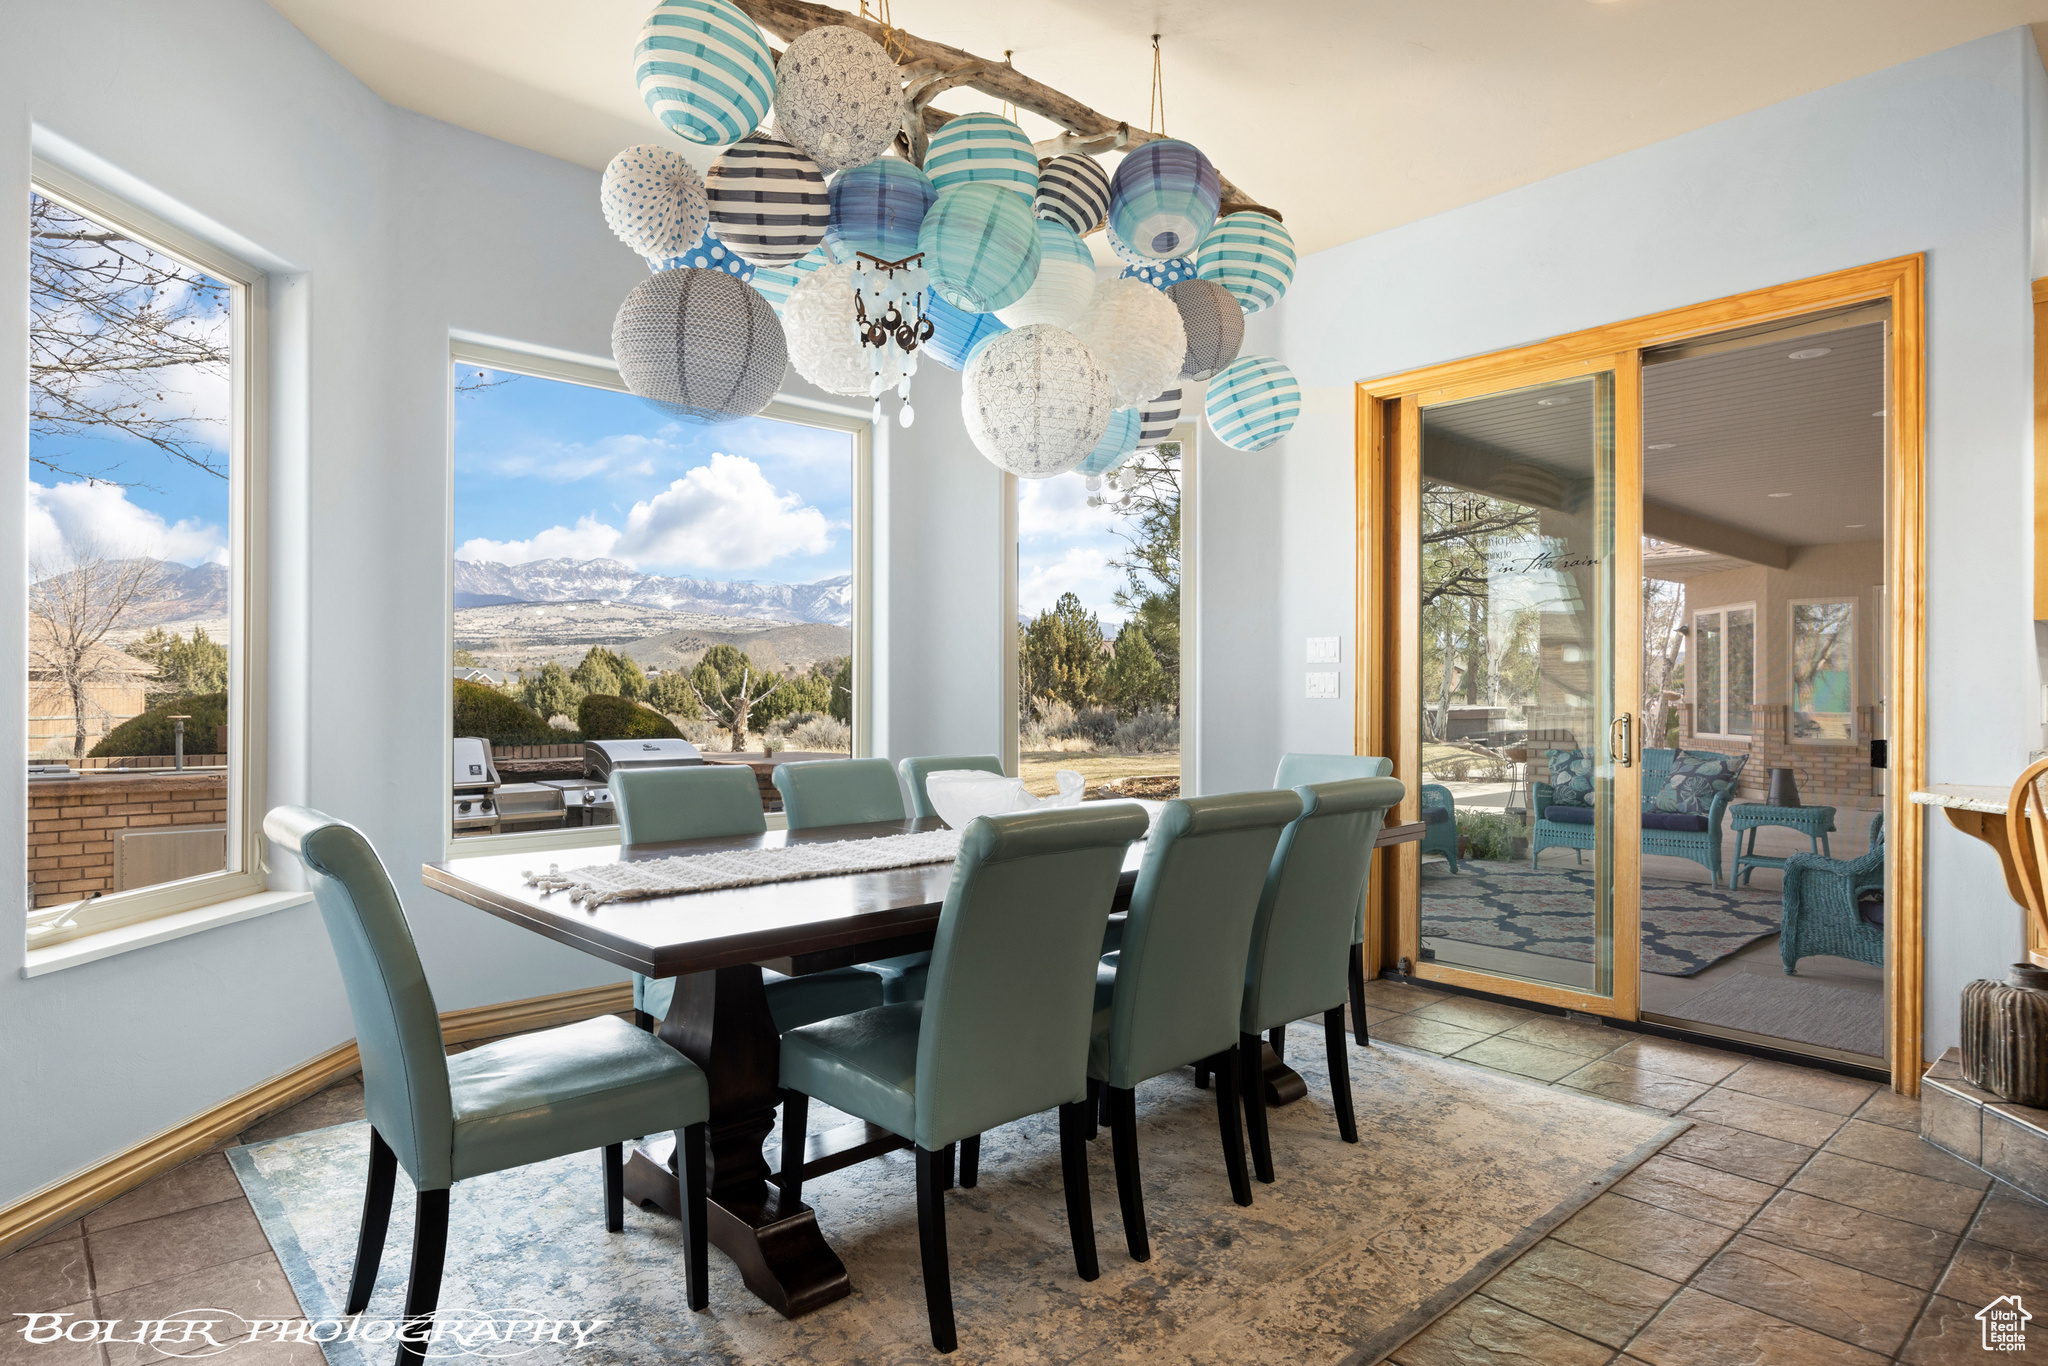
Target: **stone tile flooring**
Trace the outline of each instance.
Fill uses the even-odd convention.
[[[1919,1366],[1984,1359],[1975,1312],[2005,1293],[2048,1302],[2048,1210],[1919,1140],[1918,1105],[1868,1083],[1388,982],[1369,986],[1369,1020],[1376,1039],[1690,1118],[1696,1126],[1531,1249],[1451,1313],[1390,1356],[1398,1366],[1790,1366],[1895,1362]],[[285,1278],[220,1150],[171,1171],[0,1261],[0,1324],[31,1311],[134,1320],[203,1304],[276,1319],[299,1313]],[[146,1348],[80,1343],[29,1345],[12,1329],[0,1334],[0,1366],[117,1366],[168,1359]],[[350,1079],[252,1127],[237,1143],[362,1119],[362,1088]],[[311,1345],[247,1343],[224,1357],[240,1366],[316,1366],[322,1359]]]

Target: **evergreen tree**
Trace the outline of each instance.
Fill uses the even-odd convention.
[[[745,654],[730,644],[719,644],[708,649],[691,675],[691,685],[714,719],[730,731],[732,752],[743,752],[755,707],[776,694],[787,680],[760,672]]]
[[[853,701],[853,661],[849,655],[822,666],[828,670],[829,706],[825,709],[832,718],[846,724],[851,725]]]
[[[1113,653],[1105,674],[1103,690],[1105,699],[1121,713],[1129,717],[1149,707],[1159,707],[1169,702],[1166,676],[1143,628],[1134,620],[1126,624],[1117,636]]]
[[[585,694],[622,695],[623,675],[617,656],[602,646],[592,646],[570,676]]]
[[[230,653],[223,645],[210,639],[203,627],[194,627],[190,639],[166,632],[158,626],[126,647],[126,653],[154,665],[156,675],[145,685],[149,698],[165,700],[227,691]]]
[[[520,699],[547,721],[559,715],[573,719],[587,690],[577,684],[568,671],[555,661],[549,660],[536,675],[523,682],[520,689]]]
[[[665,714],[699,720],[703,714],[703,707],[687,677],[679,671],[670,669],[651,681],[646,701],[649,705]]]
[[[1098,618],[1069,591],[1021,631],[1019,656],[1025,697],[1062,701],[1077,710],[1098,703],[1104,673],[1104,639]]]

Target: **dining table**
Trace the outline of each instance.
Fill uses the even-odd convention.
[[[769,1012],[763,969],[798,976],[931,949],[953,868],[952,861],[589,904],[529,881],[552,862],[568,868],[875,838],[943,829],[940,819],[930,817],[667,842],[458,857],[423,865],[424,885],[535,933],[646,977],[677,979],[677,990],[655,1033],[702,1068],[708,1083],[707,1238],[735,1261],[749,1290],[787,1318],[809,1313],[852,1292],[847,1270],[805,1203],[783,1198],[776,1183],[781,1153],[771,1145],[780,1098],[779,1037]],[[908,1146],[908,1140],[868,1123],[856,1122],[806,1136],[805,1181]],[[674,1134],[634,1144],[625,1171],[627,1199],[682,1214]],[[1268,1048],[1268,1096],[1285,1104],[1306,1092],[1298,1077]],[[1111,913],[1126,909],[1146,847],[1142,839],[1127,849]],[[1379,845],[1419,839],[1422,826],[1385,827]]]

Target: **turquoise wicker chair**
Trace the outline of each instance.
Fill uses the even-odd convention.
[[[1453,875],[1459,872],[1458,847],[1459,842],[1455,800],[1448,788],[1439,784],[1424,783],[1420,787],[1421,812],[1426,830],[1420,844],[1422,853],[1439,853],[1445,856]]]
[[[1709,869],[1712,886],[1721,884],[1722,828],[1731,793],[1716,796],[1706,817],[1705,830],[1655,828],[1650,822],[1656,818],[1676,822],[1684,818],[1645,810],[1641,841],[1642,853],[1680,857],[1699,863]],[[1594,848],[1595,826],[1588,821],[1583,823],[1552,818],[1553,788],[1548,782],[1532,784],[1532,801],[1535,811],[1530,854],[1531,867],[1536,868],[1538,855],[1545,847],[1560,846],[1582,851]],[[1668,780],[1676,751],[1671,749],[1645,749],[1642,753],[1642,796],[1647,804]]]
[[[1826,955],[1847,958],[1876,966],[1883,966],[1884,929],[1863,919],[1858,906],[1865,893],[1884,890],[1884,858],[1883,813],[1871,820],[1868,852],[1854,859],[1837,860],[1810,853],[1797,853],[1787,857],[1783,870],[1781,954],[1786,975],[1795,974],[1799,960],[1805,956]]]

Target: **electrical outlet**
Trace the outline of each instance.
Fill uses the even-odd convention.
[[[1332,699],[1341,697],[1341,675],[1335,672],[1309,672],[1306,676],[1306,697],[1313,699]]]
[[[1334,664],[1339,662],[1340,638],[1335,636],[1306,638],[1306,662],[1312,664],[1323,663]]]

